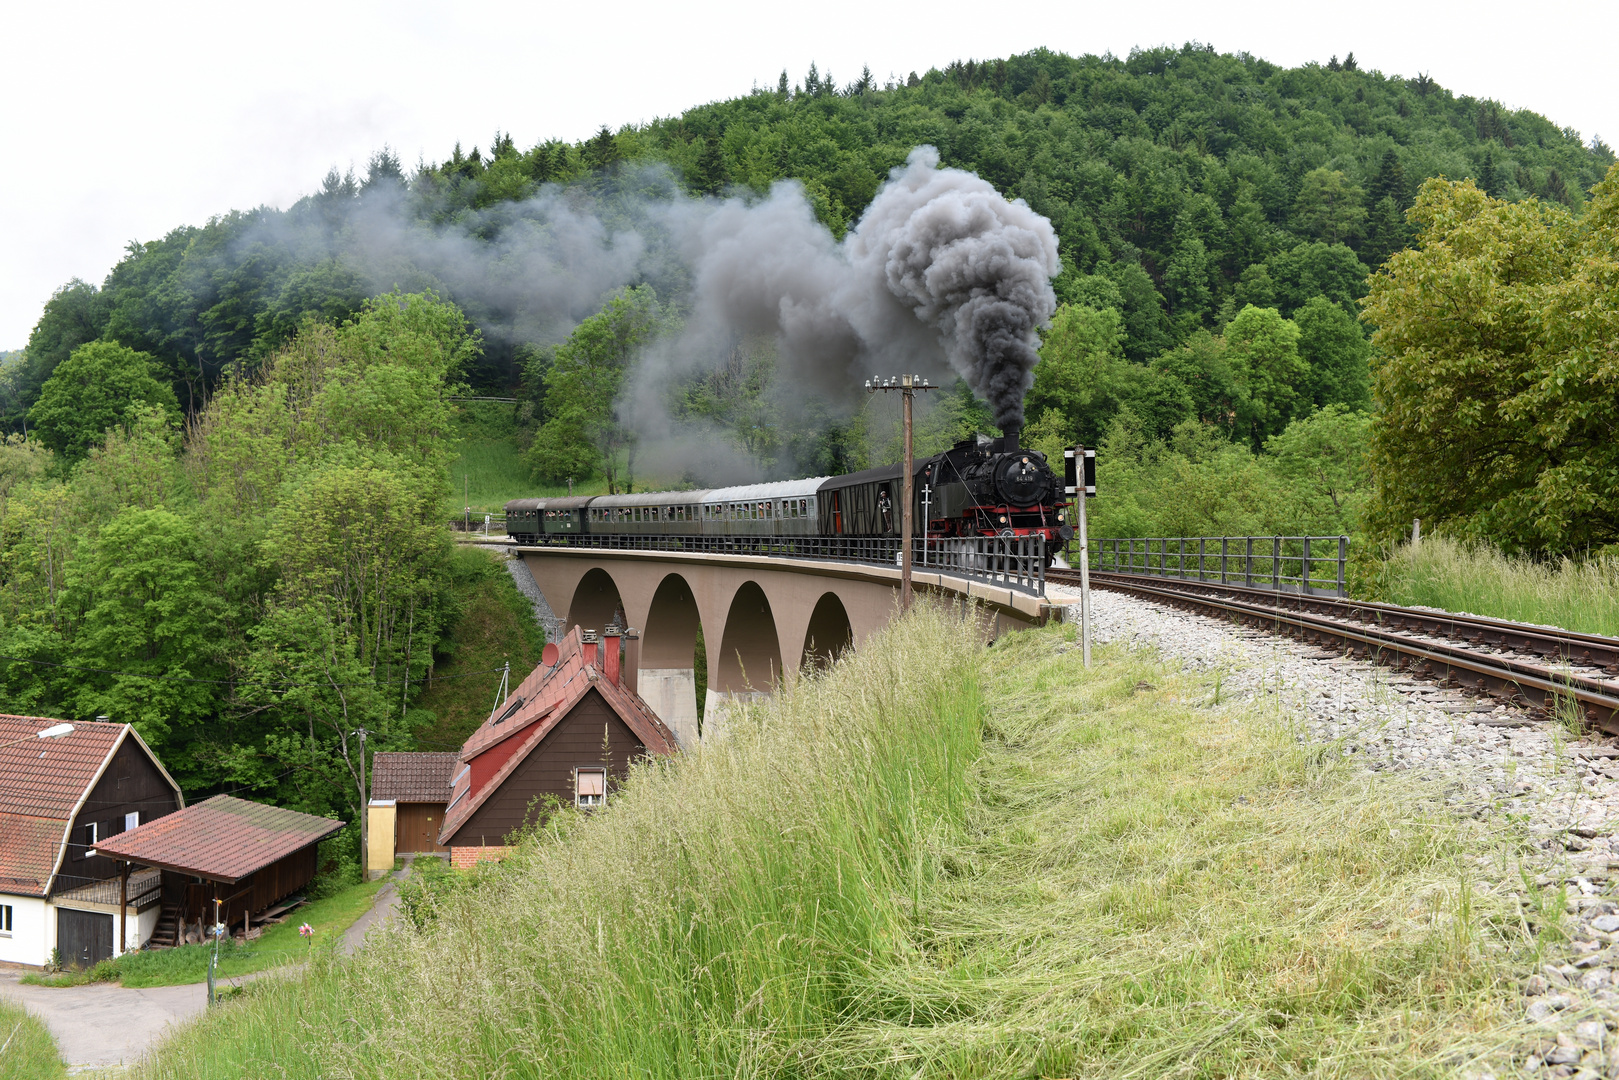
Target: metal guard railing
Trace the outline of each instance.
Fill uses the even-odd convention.
[[[814,537],[726,535],[593,535],[545,536],[539,543],[582,548],[757,555],[854,563],[892,567],[899,565],[900,539],[889,537]],[[1044,536],[912,540],[913,569],[917,571],[942,572],[1044,597],[1047,550]]]
[[[1347,536],[1257,537],[1093,538],[1092,569],[1101,572],[1203,581],[1288,592],[1341,597],[1346,595],[1345,579],[1349,540]]]

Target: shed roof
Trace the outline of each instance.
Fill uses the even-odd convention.
[[[47,740],[36,739],[37,732],[60,723],[58,719],[17,715],[0,715],[0,892],[45,897],[61,860],[71,822],[118,747],[128,738],[134,737],[178,794],[179,788],[130,725],[99,722],[75,722],[71,734]]]
[[[449,800],[451,782],[459,757],[458,752],[378,752],[373,756],[371,798],[417,803],[445,803]]]
[[[679,746],[673,733],[637,693],[607,679],[595,666],[596,644],[584,644],[581,629],[576,626],[558,644],[558,661],[553,667],[538,666],[465,743],[458,759],[467,764],[507,740],[517,738],[522,742],[494,775],[473,791],[470,767],[457,771],[440,835],[441,844],[455,833],[466,821],[591,690],[595,689],[651,754],[672,754]]]
[[[147,866],[155,866],[231,884],[342,829],[344,822],[223,795],[218,795],[98,843],[98,854]]]

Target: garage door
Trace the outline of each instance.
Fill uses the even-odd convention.
[[[112,956],[114,919],[112,915],[61,908],[57,908],[57,945],[64,966],[86,968]]]

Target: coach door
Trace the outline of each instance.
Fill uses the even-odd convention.
[[[113,915],[57,907],[57,947],[64,965],[84,969],[111,957],[113,949]]]

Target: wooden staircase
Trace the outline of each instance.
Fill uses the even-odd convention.
[[[180,924],[179,908],[164,903],[158,921],[153,933],[144,946],[149,949],[165,949],[175,947],[179,942]]]

